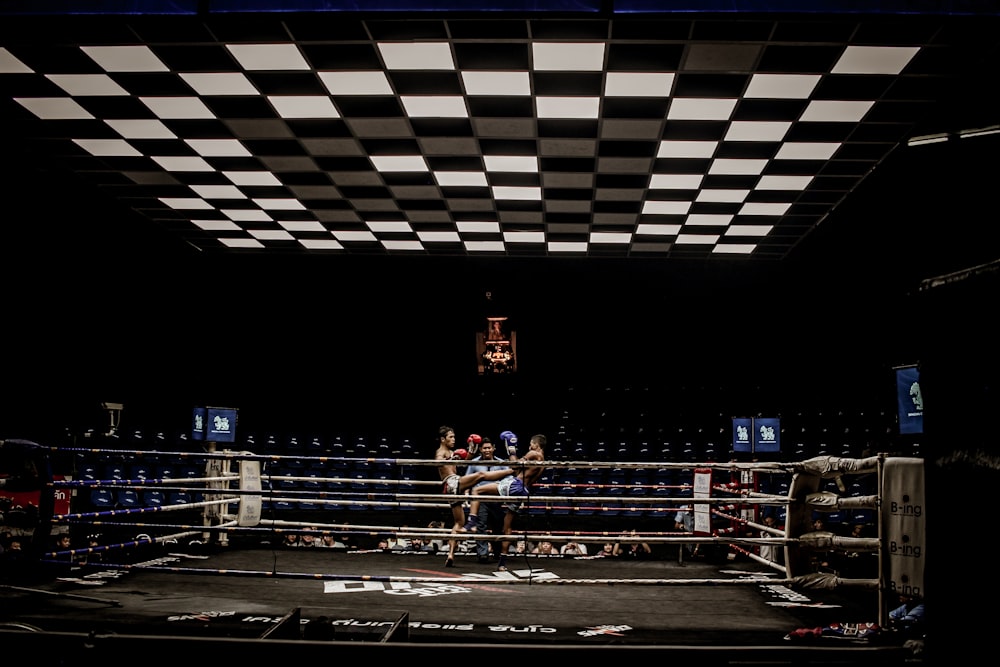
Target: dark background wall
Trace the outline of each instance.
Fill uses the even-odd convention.
[[[926,352],[920,331],[949,325],[925,310],[919,286],[924,279],[994,260],[999,248],[991,171],[977,167],[998,143],[988,138],[959,147],[948,145],[899,150],[781,263],[761,264],[742,260],[696,263],[642,259],[494,259],[353,257],[205,256],[167,236],[153,225],[25,154],[23,169],[5,175],[22,207],[4,221],[5,379],[9,397],[0,420],[0,434],[11,438],[104,425],[101,401],[124,402],[123,425],[181,426],[193,404],[240,407],[242,424],[259,428],[382,429],[430,433],[443,421],[475,431],[493,422],[522,422],[525,430],[557,413],[559,392],[573,385],[636,385],[717,403],[721,412],[775,414],[843,405],[893,406],[892,365],[917,362]],[[477,377],[474,336],[488,313],[509,315],[518,332],[519,370],[515,378]],[[969,309],[988,308],[978,292],[968,292]]]

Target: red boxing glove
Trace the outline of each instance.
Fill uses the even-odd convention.
[[[467,441],[468,446],[468,450],[473,456],[478,452],[479,446],[482,442],[482,437],[478,434],[472,433],[474,434],[469,435]]]
[[[468,451],[465,449],[458,449],[453,452],[452,460],[457,459],[466,460],[468,457]]]

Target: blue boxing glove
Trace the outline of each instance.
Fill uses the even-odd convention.
[[[518,437],[511,431],[505,431],[500,434],[501,439],[504,443],[509,457],[516,457],[517,453],[517,447]]]

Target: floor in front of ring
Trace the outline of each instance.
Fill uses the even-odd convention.
[[[200,551],[163,549],[151,559],[120,567],[76,567],[33,585],[0,587],[0,621],[23,623],[48,631],[103,632],[177,636],[261,637],[292,613],[301,615],[296,633],[323,616],[333,621],[334,638],[375,642],[405,615],[407,626],[401,636],[411,642],[564,643],[723,646],[788,644],[785,635],[798,628],[878,620],[876,592],[859,590],[795,590],[761,581],[745,582],[747,577],[781,580],[782,575],[754,561],[729,559],[632,561],[534,557],[510,558],[508,573],[497,573],[493,564],[479,564],[474,556],[460,555],[454,568],[445,568],[443,556],[425,553],[365,553],[296,549],[213,547]]]

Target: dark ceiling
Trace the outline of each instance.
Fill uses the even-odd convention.
[[[956,143],[959,132],[998,126],[998,98],[981,85],[997,79],[997,16],[883,13],[689,13],[620,14],[604,13],[387,12],[203,13],[193,16],[6,16],[0,28],[0,98],[7,169],[40,168],[42,179],[71,179],[117,215],[127,210],[160,243],[201,254],[567,258],[600,258],[733,263],[785,261],[821,225],[840,225],[863,183],[903,150],[911,138],[944,134]],[[878,225],[853,229],[851,243],[863,248],[883,232]],[[107,222],[93,209],[75,213],[96,234],[107,233]],[[50,201],[28,202],[41,214]]]
[[[660,384],[736,383],[752,398],[766,384],[801,402],[819,384],[877,393],[887,365],[917,360],[929,326],[942,326],[909,299],[929,278],[988,264],[1000,258],[997,194],[999,135],[965,136],[961,132],[998,126],[998,10],[982,15],[902,12],[612,13],[479,13],[471,12],[203,13],[191,16],[7,15],[0,22],[0,165],[3,187],[0,257],[6,269],[4,379],[15,395],[0,426],[49,423],[49,413],[68,406],[91,414],[104,399],[161,412],[167,403],[237,405],[249,415],[306,405],[322,420],[374,412],[373,420],[449,414],[477,395],[473,336],[487,313],[510,315],[520,332],[519,377],[536,393],[583,378],[655,379]],[[427,116],[420,109],[443,98],[457,116]],[[706,121],[687,117],[703,103],[717,115]],[[910,138],[940,134],[938,143],[909,147]],[[420,54],[438,60],[411,70]]]

